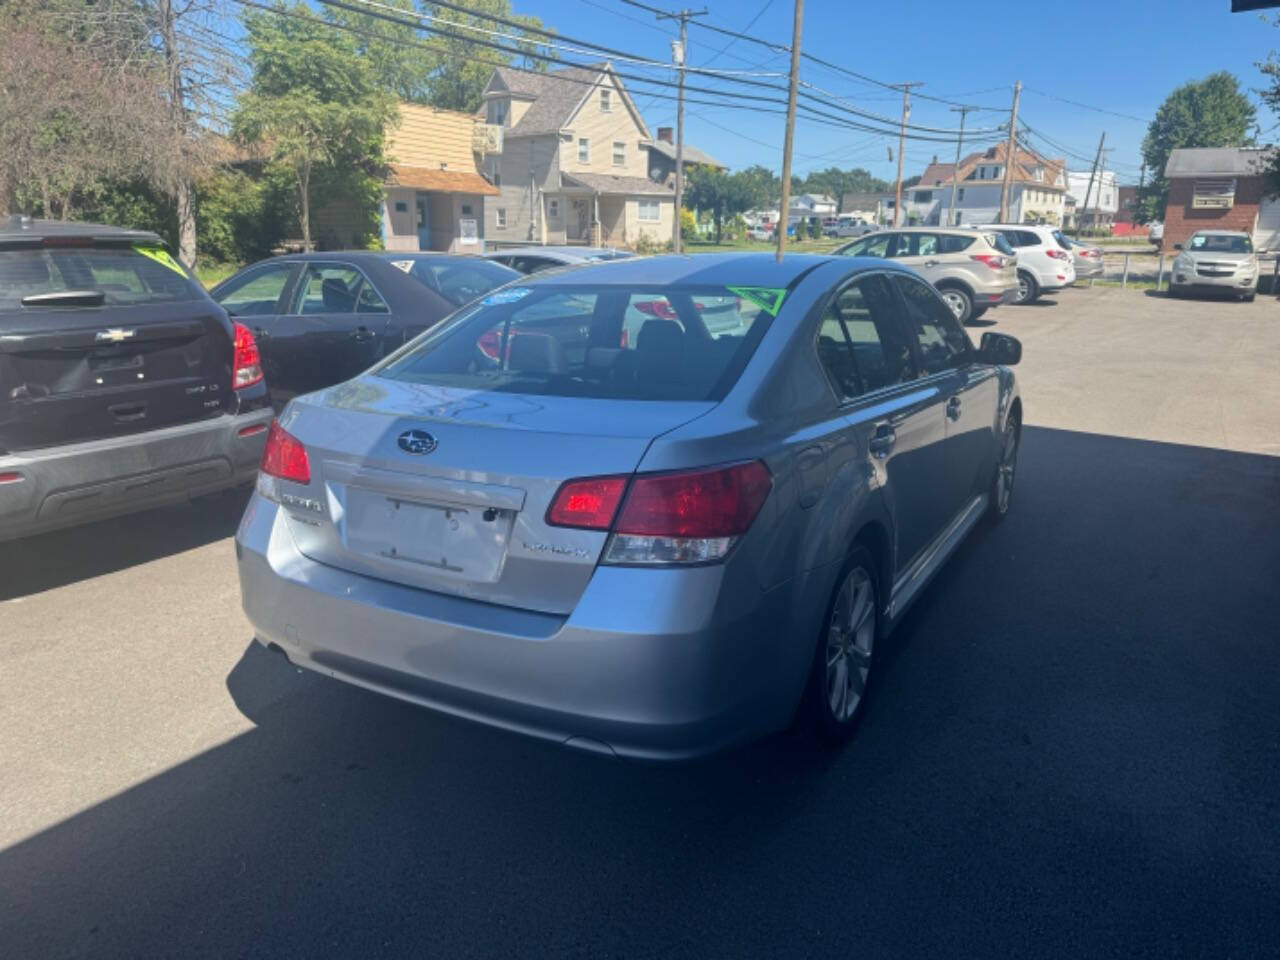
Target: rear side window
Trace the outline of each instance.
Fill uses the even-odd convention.
[[[107,305],[125,305],[196,300],[204,298],[203,290],[181,269],[161,261],[169,259],[161,250],[154,257],[129,247],[56,247],[33,249],[0,250],[0,309],[19,308],[24,297],[68,291],[101,292]]]
[[[890,255],[890,249],[896,234],[885,234],[872,235],[857,241],[836,252],[849,256],[864,256],[884,258]]]
[[[360,271],[351,266],[332,264],[308,264],[301,279],[295,313],[304,315],[317,314],[351,313],[355,311],[359,290],[364,279]]]
[[[944,254],[959,253],[969,248],[974,242],[976,238],[969,236],[950,234],[944,234],[939,237],[938,252]]]
[[[492,293],[426,337],[418,346],[373,372],[385,378],[469,389],[540,395],[617,399],[694,401],[718,399],[733,385],[787,291],[753,291],[749,298],[724,287],[681,287],[557,286],[510,287]]]

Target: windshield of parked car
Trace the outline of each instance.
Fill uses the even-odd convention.
[[[0,250],[0,309],[20,307],[24,298],[72,291],[101,293],[106,305],[140,304],[201,299],[204,293],[163,248],[50,247],[46,248]]]
[[[505,288],[493,293],[372,373],[391,379],[471,389],[538,395],[615,399],[695,401],[721,398],[738,377],[786,292],[752,290],[749,298],[727,287],[548,285]]]
[[[503,265],[480,259],[453,258],[449,260],[417,259],[413,261],[408,275],[434,290],[455,306],[461,306],[519,276],[517,272]]]
[[[1192,236],[1189,242],[1189,249],[1197,251],[1224,253],[1251,253],[1253,249],[1250,237],[1239,235],[1217,234],[1198,234]]]

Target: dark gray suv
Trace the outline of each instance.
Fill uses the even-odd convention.
[[[230,319],[171,255],[156,234],[88,224],[39,221],[14,216],[0,223],[0,541],[143,509],[253,481],[272,413],[253,334]]]

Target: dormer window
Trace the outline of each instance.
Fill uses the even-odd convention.
[[[492,100],[490,107],[490,122],[495,125],[504,126],[508,111],[508,104],[506,100]]]
[[[612,91],[608,89],[601,89],[600,94],[600,108],[601,112],[607,113],[611,112],[611,97]]]
[[[1033,179],[1039,182],[1044,182],[1044,167],[1040,165],[1036,165],[1032,171]]]

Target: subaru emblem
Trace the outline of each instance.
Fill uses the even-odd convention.
[[[407,453],[418,455],[432,453],[437,448],[437,441],[430,433],[419,429],[411,429],[401,433],[398,438],[398,446]]]

